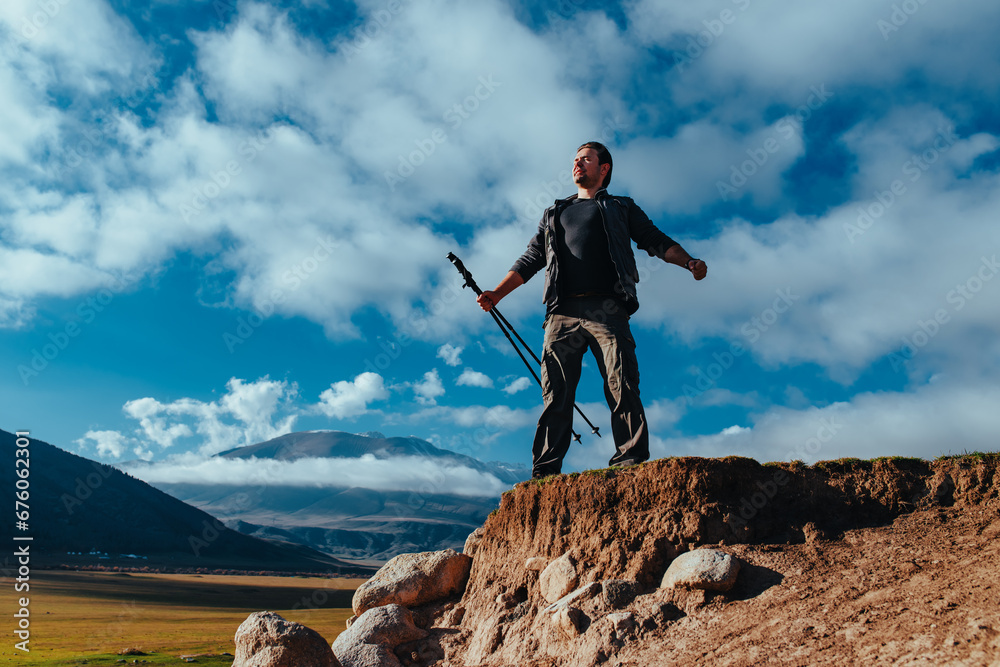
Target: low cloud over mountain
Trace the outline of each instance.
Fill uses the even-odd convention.
[[[465,539],[496,506],[501,493],[530,475],[525,467],[486,462],[439,448],[417,438],[386,438],[377,432],[360,435],[331,431],[314,431],[288,434],[262,443],[235,449],[207,458],[188,455],[157,463],[134,462],[122,465],[132,474],[209,513],[237,529],[250,534],[295,541],[330,554],[364,560],[383,560],[405,551],[461,547]]]

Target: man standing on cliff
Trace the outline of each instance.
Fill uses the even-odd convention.
[[[485,312],[544,267],[546,271],[543,300],[547,307],[542,363],[543,408],[533,443],[533,478],[560,473],[563,459],[569,449],[576,389],[586,348],[591,348],[603,377],[606,400],[609,405],[616,450],[608,465],[631,466],[649,459],[648,429],[638,389],[639,373],[628,317],[637,310],[636,285],[639,277],[630,241],[649,254],[689,270],[697,281],[708,274],[705,262],[691,257],[682,247],[657,228],[631,198],[608,195],[613,165],[609,149],[597,142],[589,142],[578,148],[572,173],[579,193],[549,206],[526,250],[495,289],[481,293],[477,300]]]

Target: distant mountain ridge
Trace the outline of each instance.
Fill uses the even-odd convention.
[[[461,549],[468,534],[477,528],[498,505],[499,496],[472,497],[457,495],[442,487],[421,491],[388,491],[352,486],[348,483],[320,488],[270,484],[225,485],[197,483],[158,483],[154,486],[221,519],[226,525],[251,535],[297,542],[335,557],[377,563],[402,553],[450,548]],[[432,460],[436,466],[465,468],[495,477],[505,485],[513,485],[531,477],[528,467],[480,460],[441,448],[415,437],[386,437],[379,433],[354,434],[338,431],[310,431],[287,434],[267,441],[222,452],[217,457],[230,460],[293,461],[304,459],[358,459],[367,455],[383,460],[412,457]]]
[[[287,434],[261,443],[232,449],[219,453],[219,457],[247,459],[252,458],[291,461],[304,458],[359,458],[367,454],[382,459],[404,456],[415,456],[439,459],[495,476],[504,483],[515,484],[530,476],[530,472],[526,467],[496,462],[483,462],[473,457],[437,447],[427,441],[414,437],[386,437],[378,432],[356,434],[338,431],[307,431]]]
[[[29,447],[29,508],[28,530],[18,533],[31,536],[36,562],[50,565],[62,563],[115,565],[117,557],[129,557],[125,564],[159,567],[327,572],[363,572],[362,568],[338,560],[298,544],[261,540],[227,528],[207,513],[187,504],[118,469],[79,456],[31,437]],[[0,430],[0,449],[8,461],[13,461],[17,438],[14,434]],[[3,495],[13,509],[14,465],[5,466]],[[6,534],[14,534],[13,512],[2,512],[0,527]],[[97,554],[89,559],[76,554]]]

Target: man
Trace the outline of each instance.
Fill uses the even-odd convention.
[[[597,142],[588,142],[578,149],[572,172],[579,193],[555,203],[545,211],[538,229],[525,251],[494,290],[482,292],[477,301],[486,312],[545,266],[546,273],[543,299],[547,307],[542,363],[543,408],[533,443],[533,478],[561,473],[562,461],[569,449],[576,390],[585,349],[590,347],[598,363],[611,416],[616,452],[608,465],[631,466],[649,459],[648,429],[638,389],[639,376],[634,343],[629,326],[629,316],[637,310],[636,285],[639,277],[630,241],[635,241],[638,248],[691,272],[696,281],[707,276],[706,263],[689,255],[682,247],[657,228],[631,198],[608,195],[613,166],[608,148]]]

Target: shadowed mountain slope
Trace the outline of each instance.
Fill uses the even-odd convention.
[[[155,567],[361,573],[365,570],[299,545],[257,539],[229,529],[207,513],[189,505],[113,467],[83,458],[41,441],[30,438],[28,461],[29,520],[27,530],[16,530],[12,511],[1,513],[0,525],[5,533],[32,537],[31,551],[35,565],[75,564],[132,565]],[[8,506],[14,508],[15,473],[13,465],[4,465],[3,497]],[[14,461],[17,437],[13,434],[0,430],[0,450],[7,461]]]
[[[153,482],[158,488],[221,519],[226,525],[251,535],[292,541],[337,557],[373,563],[383,562],[400,553],[446,549],[461,549],[468,534],[480,526],[499,501],[499,495],[468,496],[456,494],[443,474],[414,490],[376,489],[353,485],[349,475],[337,479],[338,462],[353,463],[365,457],[393,464],[394,469],[402,470],[424,462],[430,470],[461,469],[496,479],[498,488],[525,480],[531,475],[527,467],[480,460],[441,448],[415,437],[386,437],[378,433],[356,434],[334,431],[295,432],[261,443],[222,452],[217,459],[260,461],[260,476],[239,484],[178,483]],[[293,463],[304,459],[331,462],[330,480],[319,487],[275,482],[266,470],[274,461]]]

